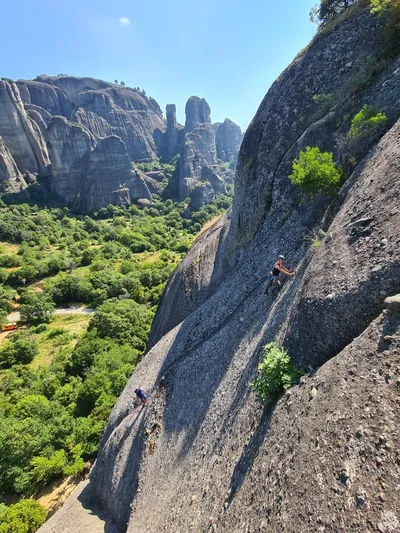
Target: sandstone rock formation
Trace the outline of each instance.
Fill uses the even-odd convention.
[[[182,127],[177,123],[176,114],[176,108],[175,104],[170,104],[166,106],[166,112],[167,128],[165,134],[165,154],[171,158],[179,153],[181,142],[181,134]]]
[[[397,481],[396,450],[400,438],[396,417],[396,377],[399,358],[400,317],[382,315],[382,293],[394,294],[400,290],[400,258],[394,230],[400,223],[395,197],[399,194],[400,126],[399,121],[342,191],[340,209],[329,229],[333,237],[318,250],[291,250],[291,261],[301,260],[298,277],[274,299],[263,295],[269,262],[263,243],[268,242],[267,227],[262,228],[227,280],[214,286],[214,293],[183,322],[166,333],[142,361],[113,411],[92,478],[93,488],[120,531],[204,531],[252,531],[283,531],[305,533],[320,525],[328,531],[364,531],[398,519],[400,508],[394,493]],[[250,387],[263,345],[273,339],[285,343],[297,365],[322,367],[269,408],[258,408]],[[382,210],[382,218],[377,219],[370,235],[361,235],[354,242],[352,225],[343,225]],[[150,392],[151,405],[141,414],[130,411],[132,393],[139,384]],[[205,256],[205,242],[219,229],[211,228],[199,249],[197,244],[186,259],[186,269],[196,272],[196,255]],[[303,305],[313,309],[313,315],[302,316]],[[389,192],[382,199],[377,192],[382,187]],[[347,257],[357,268],[345,267]],[[387,244],[381,246],[382,235],[387,235]],[[279,250],[269,247],[269,252],[273,257]],[[163,296],[168,302],[171,285]],[[282,249],[280,235],[274,242]],[[221,242],[214,249],[221,254]]]
[[[54,117],[47,130],[47,142],[52,160],[50,185],[52,192],[73,208],[86,212],[90,212],[111,204],[117,205],[129,203],[133,200],[141,198],[151,199],[151,195],[143,177],[138,170],[133,168],[124,143],[118,136],[111,136],[103,138],[97,144],[94,138],[82,125],[70,123],[63,117]]]
[[[210,202],[217,194],[226,194],[226,188],[218,173],[216,143],[214,129],[211,123],[210,108],[206,101],[193,95],[186,104],[186,119],[184,131],[183,145],[181,150],[176,172],[174,178],[177,183],[175,189],[180,200],[191,198],[191,208],[196,209]]]
[[[90,154],[87,170],[80,194],[81,208],[89,212],[111,204],[115,205],[128,204],[133,200],[144,199],[151,200],[151,194],[143,178],[138,170],[132,167],[125,143],[118,136],[112,136],[101,139]]]
[[[17,85],[9,82],[0,80],[0,135],[15,161],[18,167],[21,172],[29,171],[33,173],[45,172],[46,168],[50,161],[45,143],[39,127],[36,123],[29,118],[24,108]]]
[[[150,161],[156,158],[162,143],[162,135],[165,129],[162,113],[156,101],[143,95],[138,91],[91,78],[80,78],[69,76],[50,77],[46,76],[40,76],[35,80],[19,80],[18,83],[23,101],[27,105],[34,105],[47,111],[52,115],[59,115],[82,124],[98,139],[111,135],[119,135],[125,142],[130,156],[133,161]]]
[[[46,138],[50,156],[52,162],[51,169],[52,178],[50,183],[52,192],[65,201],[68,205],[74,205],[80,193],[82,180],[86,174],[90,153],[95,143],[93,138],[87,130],[80,125],[71,124],[63,117],[54,117],[48,127]]]
[[[5,145],[5,144],[0,136],[0,187],[2,188],[2,192],[18,192],[22,188],[26,188],[26,183],[23,177],[19,171],[17,166],[11,154]]]
[[[241,128],[227,117],[223,123],[217,123],[213,124],[213,127],[216,138],[217,157],[224,162],[232,160],[236,166],[237,158],[242,140],[242,135]]]
[[[378,55],[384,45],[384,21],[360,9],[332,31],[318,37],[279,78],[269,91],[245,135],[238,163],[233,209],[199,237],[166,288],[153,327],[151,349],[138,366],[111,414],[88,490],[94,494],[120,532],[209,531],[308,533],[313,530],[339,533],[373,531],[394,533],[400,525],[400,503],[397,496],[399,431],[397,419],[400,345],[400,317],[384,299],[400,293],[399,211],[400,183],[400,144],[399,59],[394,59],[378,77],[352,94],[354,76],[365,68],[372,53]],[[287,179],[293,159],[308,144],[332,150],[338,134],[348,130],[351,118],[366,103],[378,105],[388,115],[388,132],[363,159],[335,198],[306,199]],[[254,379],[264,344],[274,340],[287,348],[293,361],[309,373],[297,385],[265,408],[257,404],[249,383]],[[275,294],[263,295],[270,269],[278,253],[285,253],[289,266],[298,268],[296,277]],[[145,410],[132,412],[132,398],[137,385],[150,392],[150,404]],[[335,93],[338,102],[328,110],[319,108],[311,96],[318,93]],[[42,531],[76,532],[56,515]],[[322,244],[315,248],[309,245],[310,232],[321,229],[327,232]]]
[[[216,143],[210,117],[210,108],[204,99],[191,97],[187,104],[187,115],[185,129],[176,122],[176,105],[167,105],[166,125],[160,107],[154,99],[146,97],[144,92],[91,78],[80,78],[69,76],[46,76],[42,75],[33,80],[19,80],[15,83],[1,80],[0,95],[0,133],[16,164],[20,173],[46,176],[49,172],[51,157],[52,169],[51,190],[70,205],[77,205],[74,199],[80,194],[78,184],[83,177],[83,166],[80,160],[86,152],[102,139],[116,135],[124,141],[131,161],[148,162],[162,156],[167,160],[182,152],[176,184],[172,187],[182,199],[190,196],[193,188],[197,187],[195,205],[210,201],[215,194],[224,194],[225,188],[218,175],[216,164]],[[212,191],[208,185],[202,188],[199,183],[204,177],[204,171],[210,175]],[[159,193],[161,188],[155,183],[148,180],[148,184],[153,191]],[[125,192],[112,196],[126,202]],[[84,129],[70,128],[71,123]],[[79,200],[78,204],[84,205],[85,201]],[[43,188],[43,182],[38,185]]]

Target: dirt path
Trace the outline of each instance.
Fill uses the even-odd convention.
[[[71,306],[73,307],[57,308],[54,312],[55,315],[74,315],[87,314],[91,314],[95,313],[95,309],[89,308],[82,306]],[[12,311],[7,317],[7,321],[11,323],[17,322],[21,319],[19,311]]]

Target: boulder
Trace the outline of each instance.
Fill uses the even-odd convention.
[[[161,193],[163,188],[160,182],[152,178],[147,174],[139,173],[146,184],[151,194],[159,194]]]
[[[150,178],[159,182],[161,182],[166,179],[166,178],[165,174],[161,171],[149,171],[151,172],[146,172],[146,175]]]
[[[199,182],[195,183],[190,192],[190,200],[191,198],[190,206],[192,210],[196,210],[210,203],[214,199],[215,195],[214,190],[212,186],[209,182]]]
[[[384,304],[386,308],[390,311],[397,314],[400,314],[400,293],[396,295],[392,296],[385,299]]]

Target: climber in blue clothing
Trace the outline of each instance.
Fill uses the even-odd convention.
[[[137,388],[135,391],[135,393],[140,402],[143,406],[146,406],[148,401],[146,393],[141,388]]]

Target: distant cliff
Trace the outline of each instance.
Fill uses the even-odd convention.
[[[30,182],[36,176],[48,178],[50,191],[43,191],[44,197],[49,192],[75,209],[86,212],[111,204],[121,204],[142,198],[151,199],[151,190],[159,192],[159,187],[150,180],[139,179],[139,172],[128,168],[127,162],[150,162],[160,157],[168,161],[177,154],[181,154],[177,175],[179,184],[170,188],[180,200],[193,195],[192,208],[199,207],[219,194],[225,194],[225,187],[218,173],[216,154],[220,150],[222,160],[235,162],[239,148],[237,131],[230,130],[220,137],[219,148],[211,125],[209,107],[205,101],[192,96],[187,105],[187,122],[185,129],[176,122],[176,106],[168,104],[166,122],[157,102],[138,90],[90,78],[38,76],[35,80],[20,80],[15,83],[4,78],[0,83],[0,135],[8,152],[0,155],[2,192],[16,192],[26,188],[27,184],[23,176],[30,174]],[[104,164],[103,170],[94,177],[88,170],[89,160],[95,156],[90,154],[94,149],[105,154],[98,166]],[[95,201],[87,196],[89,182],[99,185]],[[191,104],[198,101],[208,107],[208,116],[204,115]],[[118,136],[122,144],[113,141],[97,147],[101,140]]]

